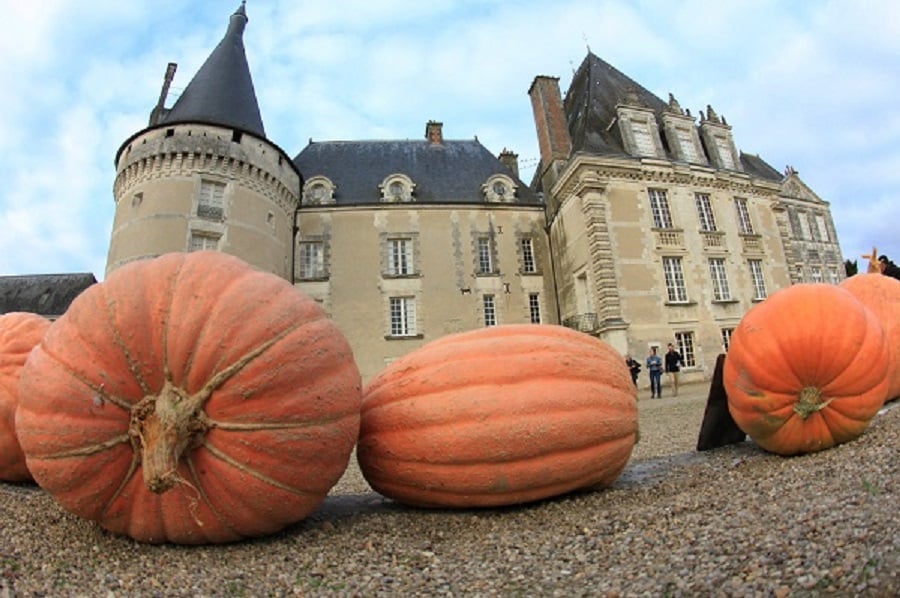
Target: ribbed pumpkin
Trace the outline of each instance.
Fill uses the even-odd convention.
[[[217,543],[272,533],[314,511],[345,470],[358,434],[361,380],[348,343],[315,302],[278,277],[253,269],[241,260],[216,252],[167,255],[126,265],[80,295],[50,329],[23,368],[16,424],[28,466],[37,482],[65,508],[108,529],[148,543]]]
[[[738,426],[763,448],[776,454],[789,455],[815,452],[855,438],[862,434],[886,398],[889,355],[883,329],[873,314],[847,290],[828,284],[798,284],[778,291],[746,313],[733,333],[725,361],[724,378],[729,410]]]
[[[50,324],[49,320],[37,314],[20,312],[13,312],[0,316],[0,480],[14,482],[29,481],[33,479],[26,466],[26,462],[15,432],[15,414],[19,399],[18,385],[21,371],[30,352],[40,341]]]
[[[636,391],[621,356],[602,341],[564,327],[548,325],[504,325],[445,336],[427,344],[388,365],[365,387],[357,457],[364,477],[376,491],[399,502],[417,506],[459,508],[509,505],[547,498],[578,489],[611,484],[624,469],[636,441],[637,421]]]
[[[883,327],[887,338],[891,357],[891,362],[888,372],[889,385],[888,399],[900,398],[900,281],[891,277],[876,273],[863,273],[846,279],[839,285],[850,292],[873,312]]]

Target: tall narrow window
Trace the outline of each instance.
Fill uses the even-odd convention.
[[[726,301],[731,299],[726,273],[724,258],[713,258],[709,260],[709,269],[714,292],[714,301]]]
[[[672,221],[667,200],[666,192],[664,190],[650,189],[648,192],[654,228],[673,228]]]
[[[493,326],[497,325],[497,318],[495,300],[495,296],[491,294],[483,295],[483,304],[484,326]]]
[[[217,250],[219,238],[218,236],[197,232],[192,232],[190,238],[188,251],[191,252],[209,250]]]
[[[815,218],[819,232],[819,235],[822,241],[830,241],[830,237],[825,217],[819,213]]]
[[[540,298],[538,293],[530,293],[528,296],[530,322],[533,324],[541,324],[541,317]]]
[[[197,216],[205,219],[219,221],[223,220],[224,214],[224,198],[225,184],[216,181],[202,180],[200,186],[200,190],[198,199]]]
[[[696,163],[702,162],[701,161],[695,147],[692,131],[686,128],[678,127],[676,130],[676,134],[684,159],[689,162]]]
[[[815,214],[810,212],[811,213],[807,213],[808,222],[808,226],[810,231],[810,236],[811,240],[816,241],[821,241],[821,236],[817,220],[816,219]]]
[[[743,234],[753,234],[754,232],[750,216],[746,199],[742,198],[735,198],[734,201],[736,210],[739,232]]]
[[[683,357],[685,367],[695,367],[696,365],[694,338],[693,332],[676,332],[675,335],[676,344],[679,352]]]
[[[758,300],[765,299],[767,295],[767,291],[763,271],[761,260],[755,259],[750,259],[748,262],[754,289],[754,294],[753,299]]]
[[[387,254],[388,263],[387,266],[387,271],[389,275],[398,276],[410,275],[414,273],[413,258],[413,240],[409,238],[394,238],[388,239]]]
[[[533,239],[530,237],[524,237],[520,239],[520,245],[522,261],[522,273],[536,273],[536,266],[534,252]]]
[[[390,332],[391,336],[412,336],[416,335],[416,306],[414,297],[390,297]]]
[[[721,331],[722,346],[726,353],[730,345],[731,339],[734,329],[732,328],[722,328]]]
[[[709,194],[697,193],[695,196],[695,200],[700,226],[700,230],[708,232],[716,231],[716,224],[710,201]]]
[[[636,120],[632,120],[632,132],[635,144],[636,155],[641,156],[657,156],[656,146],[654,142],[649,123],[645,121]]]
[[[318,240],[314,242],[301,242],[298,244],[297,267],[297,277],[302,280],[320,279],[325,277],[324,256],[324,244]]]
[[[735,170],[735,164],[731,150],[730,144],[726,138],[718,136],[715,137],[715,142],[721,162],[721,166],[726,169]]]
[[[493,257],[490,237],[485,236],[477,238],[477,246],[478,272],[482,274],[489,274],[494,272],[493,267]]]
[[[675,303],[684,303],[688,301],[682,267],[682,261],[680,257],[663,257],[663,261],[664,273],[667,291],[667,296],[668,302]]]
[[[817,266],[810,266],[810,279],[812,283],[823,283],[823,278],[821,268]]]

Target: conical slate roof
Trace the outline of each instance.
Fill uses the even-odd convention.
[[[265,138],[265,133],[243,44],[243,32],[248,20],[243,2],[231,17],[225,36],[210,55],[161,122],[165,123],[188,122],[202,122],[238,128]]]

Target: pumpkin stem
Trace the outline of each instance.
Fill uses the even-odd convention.
[[[807,386],[801,390],[798,401],[793,405],[793,410],[804,420],[812,414],[826,407],[832,400],[823,401],[821,392],[817,387]]]
[[[168,380],[158,395],[149,395],[136,404],[131,410],[130,434],[139,441],[144,482],[149,491],[156,493],[163,493],[175,486],[180,480],[177,470],[179,461],[184,453],[198,446],[210,425],[201,408],[203,402],[189,395]]]

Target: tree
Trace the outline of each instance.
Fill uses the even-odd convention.
[[[851,261],[850,259],[846,259],[844,263],[845,271],[846,275],[848,278],[858,273],[858,264],[856,260]]]

